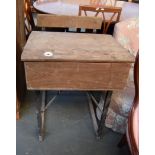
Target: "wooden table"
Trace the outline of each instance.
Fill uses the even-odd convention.
[[[30,36],[24,48],[21,59],[24,61],[26,77],[27,89],[32,90],[43,90],[42,99],[42,108],[40,113],[41,122],[41,126],[40,139],[42,140],[44,121],[44,112],[51,103],[55,98],[56,96],[45,106],[45,90],[82,90],[86,91],[99,90],[108,90],[107,96],[104,105],[106,107],[106,111],[103,112],[103,117],[101,117],[101,122],[96,130],[98,136],[101,136],[108,106],[110,102],[111,92],[113,90],[122,89],[125,87],[131,63],[135,62],[134,61],[134,57],[125,49],[119,45],[111,35],[95,34],[78,33],[56,32],[41,32],[33,31]]]
[[[43,13],[53,14],[60,15],[78,15],[79,9],[79,5],[86,5],[90,4],[90,0],[53,0],[43,1],[39,0],[41,1],[35,1],[33,5],[36,10]],[[121,1],[117,1],[116,6],[118,7],[122,7],[122,12],[120,17],[120,21],[125,20],[128,18],[138,17],[139,15],[139,4],[126,2]],[[95,13],[91,12],[88,12],[89,17],[90,16],[94,16]],[[99,14],[100,17],[102,17],[102,13],[101,15]]]

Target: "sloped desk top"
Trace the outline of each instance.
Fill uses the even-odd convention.
[[[31,34],[24,48],[22,55],[22,61],[24,61],[25,69],[26,76],[27,88],[33,90],[108,90],[121,89],[125,87],[130,67],[132,62],[134,62],[134,57],[125,49],[118,44],[113,37],[109,35],[99,34],[68,33],[64,32],[35,32],[34,30]]]
[[[118,43],[116,41],[111,35],[97,34],[76,33],[56,32],[45,32],[33,31],[30,36],[24,48],[24,50],[22,54],[22,60],[25,61],[71,61],[92,62],[134,62],[134,57],[125,49]],[[53,56],[44,56],[45,52],[51,52]]]

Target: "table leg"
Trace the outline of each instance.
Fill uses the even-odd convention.
[[[39,141],[43,141],[44,136],[44,132],[45,128],[44,130],[45,120],[44,122],[45,118],[45,112],[44,108],[45,110],[45,105],[46,91],[43,91],[42,93],[42,97],[41,108],[39,112],[37,114],[38,123],[39,133]]]
[[[104,132],[105,119],[106,119],[108,108],[111,100],[112,92],[113,91],[107,91],[106,93],[104,105],[103,110],[101,117],[101,121],[100,119],[98,126],[98,132],[97,130],[98,136],[99,138],[103,138]]]
[[[47,94],[46,96],[47,92],[46,91],[42,91],[41,94],[42,95],[41,108],[40,107],[39,112],[37,112],[38,127],[39,131],[39,141],[43,141],[44,140],[45,126],[45,112],[47,109],[53,102],[56,98],[59,93],[60,95],[60,91],[58,91],[58,93],[52,97],[48,103],[46,103],[46,98]]]
[[[98,102],[94,95],[90,92],[87,93],[88,101],[90,110],[91,118],[92,116],[93,125],[95,132],[96,136],[101,139],[103,137],[104,133],[104,129],[105,121],[108,109],[111,99],[112,91],[108,91],[104,92],[101,92],[100,99]],[[97,116],[96,109],[98,109],[99,110],[101,114],[101,118],[98,118]]]
[[[93,106],[93,104],[91,98],[91,94],[87,93],[88,102],[90,110],[92,120],[94,129],[96,136],[98,136],[97,129],[98,131],[98,126],[96,117],[95,112]]]

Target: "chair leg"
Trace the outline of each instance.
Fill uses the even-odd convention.
[[[122,147],[127,143],[126,134],[124,134],[117,146],[120,148]]]

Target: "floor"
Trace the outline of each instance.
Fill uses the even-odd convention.
[[[46,136],[43,142],[38,142],[37,131],[37,126],[36,111],[41,99],[39,94],[31,90],[27,95],[25,100],[25,104],[22,106],[21,111],[22,116],[20,120],[16,123],[17,129],[16,128],[17,136],[17,140],[16,144],[17,148],[17,155],[129,155],[129,151],[127,146],[121,147],[123,148],[118,148],[117,145],[120,140],[122,135],[115,133],[109,129],[105,128],[105,137],[101,140],[97,139],[95,136],[89,111],[87,99],[85,93],[81,92],[62,92],[56,100],[48,109],[46,113]],[[55,94],[52,92],[48,92],[48,99]]]

